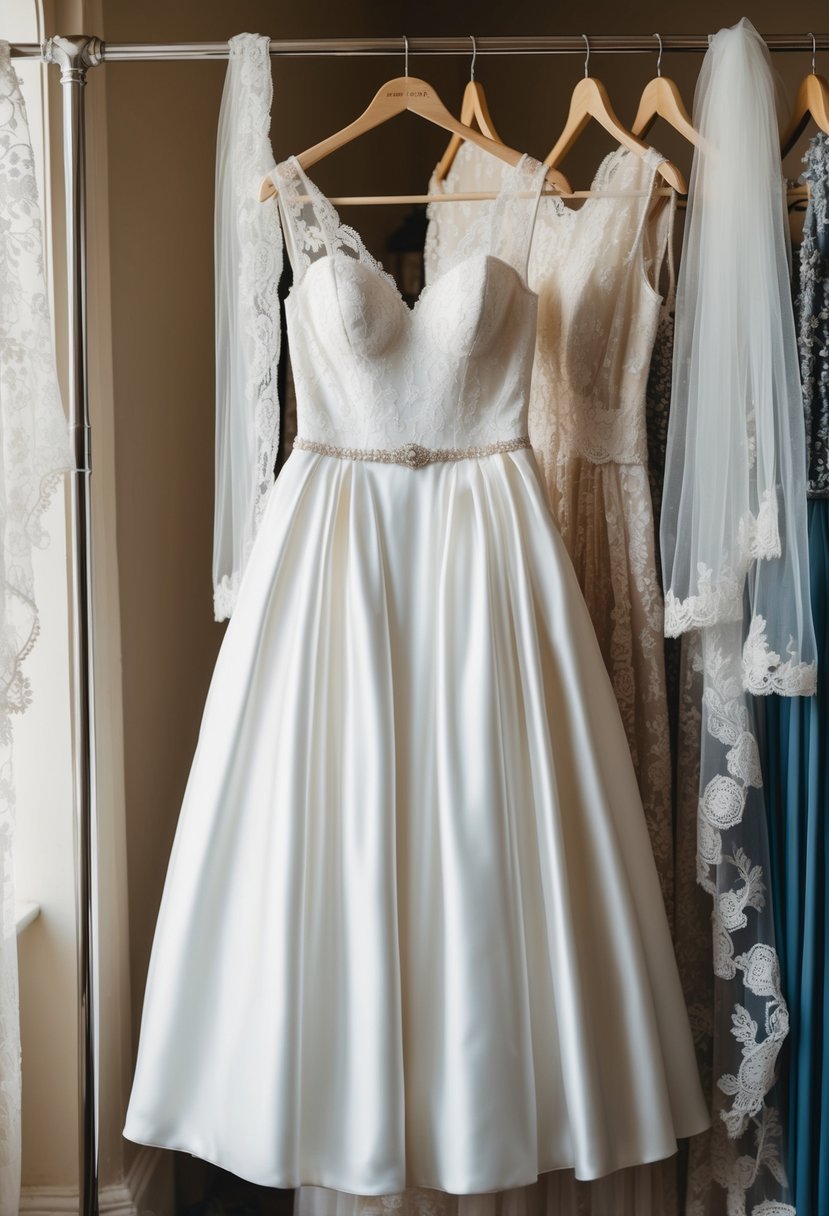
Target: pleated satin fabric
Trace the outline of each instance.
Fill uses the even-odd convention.
[[[213,676],[165,883],[148,977],[135,1078],[124,1133],[129,1139],[188,1151],[258,1183],[280,1187],[313,1184],[368,1196],[420,1185],[465,1195],[524,1185],[543,1172],[571,1166],[583,1180],[673,1154],[677,1140],[708,1125],[660,890],[623,726],[588,614],[529,449],[411,469],[294,450],[273,488]]]

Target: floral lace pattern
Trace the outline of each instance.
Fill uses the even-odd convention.
[[[67,427],[59,396],[43,262],[43,232],[37,194],[35,168],[24,102],[7,43],[0,41],[0,407],[4,445],[1,499],[3,595],[0,623],[0,914],[2,918],[2,950],[0,954],[0,1211],[17,1211],[20,1185],[21,1085],[13,847],[15,812],[12,747],[12,714],[24,712],[31,701],[31,689],[21,666],[38,637],[38,615],[31,561],[32,548],[48,544],[41,516],[71,459]]]
[[[725,576],[715,583],[713,571],[701,562],[697,574],[697,593],[684,599],[677,598],[669,587],[665,595],[665,634],[669,637],[676,637],[692,630],[705,628],[719,621],[738,620],[742,618],[742,581],[736,574]]]
[[[756,696],[774,693],[787,696],[813,695],[816,687],[816,664],[799,661],[793,639],[789,647],[789,657],[784,660],[781,655],[770,649],[766,633],[766,622],[762,616],[754,616],[751,621],[747,637],[743,646],[743,679],[746,690]]]
[[[289,209],[290,221],[286,226],[292,257],[295,280],[300,281],[304,274],[317,259],[338,253],[354,259],[367,266],[377,275],[402,299],[395,279],[370,252],[355,229],[344,223],[330,201],[305,174],[296,157],[290,157],[275,168],[272,177],[279,193],[280,205]]]
[[[786,1189],[777,1110],[765,1102],[774,1084],[779,1053],[788,1032],[788,1013],[781,988],[779,959],[771,942],[764,875],[768,864],[762,791],[763,782],[754,715],[733,635],[742,629],[739,622],[709,628],[702,633],[703,729],[720,747],[721,761],[708,749],[699,802],[697,860],[699,884],[712,896],[713,964],[717,979],[714,1057],[717,1092],[714,1104],[721,1128],[712,1135],[712,1176],[728,1193],[729,1211],[746,1212],[747,1195],[758,1201],[751,1212],[772,1211],[794,1216],[794,1208],[781,1200],[767,1200],[763,1170],[768,1171],[784,1194]],[[736,1071],[727,1068],[734,1054],[718,1033],[718,1025],[730,1010],[731,1036],[739,1046]],[[747,1134],[754,1138],[754,1151],[738,1155],[737,1144]],[[745,935],[748,948],[737,954],[738,935]]]
[[[801,179],[809,183],[811,195],[805,218],[799,257],[794,259],[797,281],[794,306],[797,323],[809,469],[807,491],[810,497],[829,497],[829,135],[819,131],[812,139],[804,159],[806,167]]]
[[[260,181],[273,162],[269,141],[272,90],[268,37],[243,33],[230,40],[229,83],[223,103],[220,130],[227,129],[226,166],[219,156],[219,173],[225,184],[217,187],[217,301],[232,300],[226,321],[217,311],[217,521],[227,515],[227,524],[217,523],[217,547],[225,526],[233,533],[229,556],[214,557],[214,618],[219,621],[231,615],[240,583],[274,477],[280,422],[277,377],[281,340],[280,309],[278,293],[282,261],[282,235],[277,208],[259,203]],[[243,471],[250,484],[245,494],[238,495]]]
[[[625,724],[669,917],[673,907],[673,873],[671,835],[671,772],[663,641],[663,603],[656,573],[655,532],[646,463],[645,389],[661,301],[652,284],[665,253],[668,212],[662,212],[653,224],[647,223],[660,155],[652,152],[644,161],[621,150],[606,157],[595,178],[596,195],[575,213],[557,199],[543,199],[530,265],[540,292],[540,316],[530,413],[530,435],[548,489],[551,505],[582,586]],[[602,190],[631,192],[630,201],[600,198]]]

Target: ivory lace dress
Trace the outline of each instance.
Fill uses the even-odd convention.
[[[620,148],[604,158],[592,185],[593,195],[578,210],[551,196],[541,200],[530,260],[530,283],[539,295],[539,321],[529,414],[529,434],[554,515],[582,588],[621,712],[642,797],[666,907],[672,913],[671,765],[663,643],[663,603],[656,570],[655,531],[647,468],[646,385],[662,301],[655,286],[666,247],[674,199],[651,220],[660,154],[650,150],[643,159]],[[426,282],[440,273],[480,202],[432,205],[426,248]],[[490,189],[503,171],[497,161],[470,144],[463,144],[445,183],[430,182],[432,191]]]
[[[505,178],[498,202],[410,310],[389,276],[291,157],[272,171],[294,282],[286,304],[300,434],[269,492],[214,671],[165,882],[147,980],[137,1063],[124,1134],[136,1142],[187,1150],[255,1182],[280,1188],[311,1184],[367,1195],[385,1195],[412,1185],[467,1195],[518,1186],[567,1166],[584,1179],[675,1153],[677,1140],[707,1123],[672,946],[624,730],[582,595],[548,506],[526,430],[538,300],[527,284],[527,257],[544,167],[526,156]]]

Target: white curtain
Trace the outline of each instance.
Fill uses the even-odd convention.
[[[68,431],[59,396],[43,260],[43,233],[26,111],[7,43],[0,42],[0,906],[2,949],[0,956],[0,1212],[11,1216],[19,1207],[21,1140],[21,1080],[17,956],[14,897],[14,836],[15,804],[12,756],[13,715],[26,711],[32,692],[21,665],[35,643],[39,626],[32,572],[32,549],[48,543],[42,523],[43,510],[71,460]]]

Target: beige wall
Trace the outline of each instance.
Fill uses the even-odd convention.
[[[89,94],[105,89],[108,188],[115,473],[123,690],[133,1045],[137,1037],[146,968],[169,849],[222,628],[213,623],[210,585],[213,447],[212,200],[216,122],[225,68],[223,63],[126,63],[108,65],[90,74]],[[790,3],[700,3],[666,11],[664,3],[604,4],[555,9],[539,0],[492,5],[421,0],[414,13],[406,4],[326,1],[292,6],[246,0],[231,5],[218,0],[104,0],[103,36],[112,41],[223,39],[243,29],[287,37],[398,33],[474,33],[709,31],[748,13],[763,33],[826,28],[824,0]],[[276,63],[273,141],[278,158],[308,145],[357,113],[383,79],[402,70],[402,59],[283,60]],[[477,67],[502,138],[537,155],[546,154],[563,122],[570,90],[583,69],[580,57],[481,58]],[[442,134],[405,117],[320,165],[316,180],[329,192],[421,189],[445,141]],[[605,81],[622,119],[631,119],[642,84],[653,74],[653,59],[594,56],[591,69]],[[457,106],[469,61],[412,58],[410,70],[432,79],[450,106]],[[575,185],[584,187],[609,143],[601,132],[583,138],[566,167]],[[400,213],[366,208],[352,218],[382,255],[384,234],[399,222]],[[678,80],[690,108],[700,56],[667,54],[663,69]],[[689,169],[689,149],[662,128],[654,128],[654,141]],[[805,56],[777,56],[790,90],[809,65]]]

